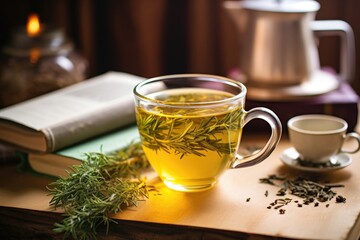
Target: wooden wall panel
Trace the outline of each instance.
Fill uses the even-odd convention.
[[[240,54],[239,45],[241,40],[234,25],[222,8],[222,0],[184,0],[180,1],[172,0],[106,0],[100,1],[92,0],[64,1],[48,0],[29,1],[14,0],[0,2],[0,44],[4,44],[7,36],[12,28],[25,21],[27,14],[31,11],[38,11],[40,15],[46,22],[59,25],[65,29],[70,38],[74,40],[77,48],[89,61],[89,75],[95,75],[108,70],[124,71],[147,77],[171,73],[192,72],[210,73],[224,75],[231,69],[237,66]],[[359,73],[360,65],[360,18],[357,10],[360,9],[360,2],[356,0],[319,0],[321,8],[317,15],[317,19],[341,19],[346,21],[353,27],[356,41],[356,77],[352,85],[360,93],[360,77]],[[339,60],[339,39],[329,37],[321,40],[319,48],[322,65],[330,66],[338,70]]]

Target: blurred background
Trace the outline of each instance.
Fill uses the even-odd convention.
[[[126,72],[146,77],[151,77],[164,74],[193,72],[226,75],[234,68],[238,66],[240,52],[239,45],[240,39],[235,26],[222,7],[223,0],[108,0],[97,1],[90,0],[13,0],[0,2],[0,45],[4,46],[7,42],[12,29],[25,24],[30,13],[38,13],[41,23],[59,26],[74,43],[76,49],[88,62],[87,76],[89,77],[103,73],[110,70]],[[348,22],[354,30],[356,45],[356,72],[355,79],[351,84],[357,93],[360,93],[360,19],[358,11],[360,7],[360,2],[356,0],[319,0],[321,7],[316,16],[318,20],[339,19]],[[335,37],[325,37],[320,40],[319,50],[321,65],[331,67],[339,71],[339,39]]]

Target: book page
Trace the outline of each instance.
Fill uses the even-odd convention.
[[[104,74],[65,88],[41,96],[0,110],[0,118],[12,121],[26,126],[38,131],[68,122],[72,119],[78,119],[82,116],[94,111],[102,109],[106,106],[123,103],[131,106],[122,106],[133,108],[133,89],[136,84],[140,82],[143,78],[130,74],[114,72],[109,72]]]

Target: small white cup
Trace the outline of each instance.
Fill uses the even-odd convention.
[[[308,161],[315,163],[323,163],[329,161],[330,157],[342,153],[354,153],[360,150],[360,135],[355,132],[347,133],[348,123],[344,120],[337,117],[326,115],[301,115],[292,118],[287,122],[290,140],[296,150],[300,155],[301,160]],[[342,148],[345,140],[354,138],[357,142],[357,147],[352,150],[346,150]]]

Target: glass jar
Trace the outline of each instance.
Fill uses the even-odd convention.
[[[43,26],[42,31],[38,34],[34,36],[29,36],[25,28],[19,28],[11,34],[9,43],[2,49],[0,61],[0,108],[8,106],[64,87],[81,81],[86,78],[86,73],[87,63],[84,58],[74,51],[73,43],[66,38],[64,32],[60,29]]]

